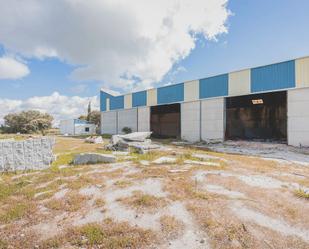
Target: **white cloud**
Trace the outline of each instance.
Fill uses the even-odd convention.
[[[26,1],[14,0],[2,0],[0,11],[0,42],[9,50],[20,54],[27,58],[34,57],[42,59],[46,57],[57,57],[61,60],[78,67],[72,72],[71,77],[78,80],[96,80],[103,81],[102,85],[107,88],[129,90],[132,86],[140,88],[149,86],[154,82],[159,82],[175,63],[189,55],[195,47],[197,34],[201,34],[204,38],[215,40],[218,35],[227,32],[226,23],[229,13],[226,5],[228,0],[158,0],[154,1],[136,0],[94,0],[90,1],[78,0],[30,0]],[[135,85],[140,81],[139,86]]]
[[[0,123],[3,123],[3,118],[6,114],[15,112],[19,112],[25,110],[37,110],[42,112],[46,112],[54,116],[54,125],[58,125],[60,119],[64,119],[77,118],[81,115],[87,113],[87,109],[89,101],[91,101],[93,110],[99,109],[99,100],[97,96],[89,97],[82,97],[74,96],[72,97],[61,95],[57,92],[55,92],[49,96],[36,97],[32,97],[28,99],[24,100],[0,99]]]
[[[19,61],[14,58],[6,56],[2,56],[4,57],[0,57],[0,80],[7,79],[17,79],[22,78],[28,75],[30,72],[27,66],[23,62]]]

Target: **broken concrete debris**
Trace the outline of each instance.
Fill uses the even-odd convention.
[[[83,153],[75,156],[73,161],[74,165],[90,164],[95,163],[112,163],[116,162],[116,157],[113,155],[108,154],[90,153]]]
[[[90,143],[98,144],[103,143],[103,140],[101,136],[89,136],[91,137],[87,137],[85,140],[85,142]]]
[[[197,165],[212,166],[219,167],[220,165],[219,163],[213,162],[196,161],[192,160],[185,160],[184,163],[187,164],[193,164]]]
[[[158,164],[170,163],[174,163],[178,160],[176,158],[168,157],[162,156],[164,157],[161,157],[153,161],[153,163]]]
[[[152,133],[153,132],[134,132],[124,135],[114,135],[111,137],[110,144],[108,144],[105,148],[110,150],[123,151],[127,151],[131,148],[139,153],[143,154],[148,152],[151,150],[160,148],[160,146],[152,143],[151,139],[148,139]]]

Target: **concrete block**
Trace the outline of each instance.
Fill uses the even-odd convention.
[[[83,154],[79,154],[74,157],[74,162],[73,160],[74,165],[90,164],[101,163],[112,163],[116,162],[116,157],[113,155],[108,154],[90,153],[81,153]]]

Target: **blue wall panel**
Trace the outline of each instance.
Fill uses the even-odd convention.
[[[107,98],[111,98],[112,97],[111,95],[106,93],[102,91],[100,91],[100,111],[106,111],[106,100]]]
[[[112,96],[110,99],[110,110],[123,109],[124,107],[124,96],[115,96],[117,97]]]
[[[199,97],[202,98],[216,97],[220,96],[224,96],[228,95],[228,74],[224,74],[222,75],[216,76],[199,80]]]
[[[184,85],[182,82],[181,84],[177,84],[163,87],[157,89],[157,102],[158,104],[162,104],[178,102],[182,102],[184,99]]]
[[[147,93],[146,91],[142,91],[140,92],[132,93],[132,107],[145,106],[146,106],[147,100]]]
[[[251,92],[258,92],[270,90],[274,90],[295,87],[295,60],[279,63],[271,65],[259,67],[251,69]]]

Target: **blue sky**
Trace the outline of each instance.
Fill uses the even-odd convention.
[[[309,55],[309,33],[308,29],[309,21],[309,0],[255,0],[229,0],[227,6],[223,7],[219,5],[213,10],[215,14],[199,12],[199,15],[209,15],[208,22],[213,22],[217,28],[215,33],[216,41],[207,39],[203,33],[198,34],[194,50],[190,51],[190,42],[184,50],[177,50],[177,61],[169,71],[165,71],[172,56],[166,59],[166,68],[154,68],[161,63],[154,58],[146,71],[136,67],[131,70],[151,79],[162,76],[162,80],[155,82],[154,87],[170,83],[177,83],[242,69],[286,60]],[[117,37],[110,41],[105,41],[106,33],[102,34],[102,41],[97,44],[93,43],[96,37],[87,38],[87,34],[76,34],[55,36],[61,27],[53,22],[50,27],[42,26],[37,22],[33,25],[28,24],[30,18],[19,20],[17,16],[12,22],[0,18],[0,22],[6,22],[9,28],[2,32],[0,27],[0,57],[13,53],[15,58],[26,65],[31,73],[18,79],[0,79],[1,90],[0,99],[24,101],[34,96],[50,96],[56,91],[62,96],[79,96],[83,98],[97,96],[102,85],[110,80],[109,88],[123,92],[131,90],[127,83],[118,84],[113,75],[106,75],[113,71],[120,61],[114,63],[114,67],[108,68],[109,63],[97,68],[106,54],[103,49],[118,45],[127,31],[129,36],[130,26],[125,27],[120,23],[124,20],[119,19],[118,27],[116,20],[112,29],[118,29],[125,34],[112,34]],[[53,50],[44,51],[44,56],[38,56],[33,49],[36,39],[41,41],[46,38],[45,43],[50,41],[54,42],[60,56],[55,55]],[[135,44],[124,43],[113,49],[123,49],[120,54],[125,54],[124,61],[138,53],[143,53],[144,45],[139,47]],[[83,62],[87,67],[87,62],[92,63],[91,73],[77,70]],[[89,58],[96,56],[96,46],[101,50],[102,56],[93,61]],[[126,72],[126,65],[130,73],[130,61],[120,65],[122,72]],[[192,15],[189,11],[180,13],[191,22]],[[99,21],[97,32],[104,28],[103,22],[109,22],[104,19],[101,23]],[[47,6],[61,16],[61,11],[54,6]],[[66,48],[71,51],[61,50],[69,38],[71,43]],[[225,14],[226,8],[233,13],[228,18]],[[152,67],[159,72],[149,76]],[[184,42],[186,36],[179,36],[184,38],[178,40],[176,44]],[[149,86],[149,82],[140,85],[140,89]],[[227,27],[228,33],[220,31],[223,26]],[[152,11],[151,7],[148,14],[140,17],[146,18]],[[84,43],[77,43],[81,36]],[[150,17],[148,26],[155,17]],[[81,25],[77,23],[78,28],[84,26],[86,22]],[[93,51],[88,51],[91,46],[95,47]],[[36,35],[36,31],[41,29],[43,31]],[[84,11],[88,6],[80,6]],[[112,62],[113,57],[105,59]],[[206,27],[205,34],[211,29]],[[194,10],[198,10],[200,6],[195,6]],[[125,15],[119,10],[119,16]],[[129,23],[129,19],[125,19],[125,23]],[[11,19],[14,13],[9,13]],[[180,59],[183,53],[185,59]],[[48,36],[49,31],[54,35]],[[20,22],[20,26],[13,26]],[[164,9],[164,0],[161,5]],[[25,4],[25,17],[27,12]],[[146,31],[141,28],[141,33]],[[13,0],[7,3],[17,2]],[[223,2],[227,0],[217,0]],[[133,51],[130,55],[131,47]],[[133,79],[137,78],[133,75]]]
[[[206,41],[202,38],[197,43],[196,47],[187,58],[174,65],[174,69],[182,66],[186,69],[176,74],[171,73],[167,74],[159,85],[169,82],[176,83],[192,79],[202,78],[206,76],[218,74],[249,67],[256,66],[303,56],[309,55],[309,32],[306,28],[309,24],[309,1],[305,0],[274,0],[270,1],[264,0],[254,1],[236,0],[228,2],[228,7],[234,14],[227,20],[228,33],[218,36],[217,41]],[[78,82],[70,79],[70,73],[74,67],[57,59],[53,58],[43,60],[33,59],[27,61],[31,73],[24,78],[15,80],[0,80],[1,87],[0,98],[5,98],[24,99],[33,96],[41,96],[48,95],[55,91],[70,96],[76,95],[83,96],[90,96],[98,94],[101,82],[97,81]],[[2,45],[1,47],[1,54],[5,53]]]

